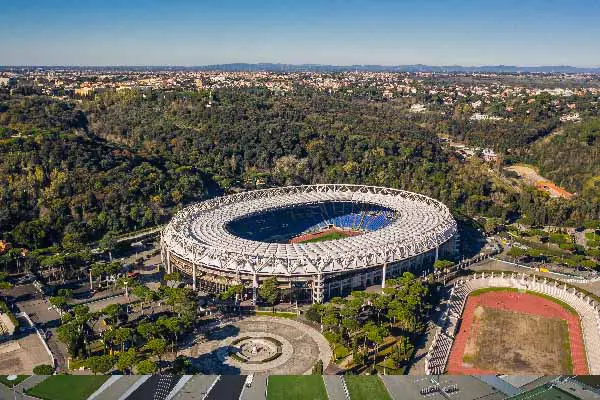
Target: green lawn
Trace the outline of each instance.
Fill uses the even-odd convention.
[[[310,239],[302,242],[303,243],[319,242],[324,241],[334,240],[341,239],[347,237],[346,235],[340,232],[332,232],[322,236]]]
[[[18,375],[16,380],[12,381],[8,381],[6,375],[0,375],[0,383],[4,384],[5,386],[12,387],[18,384],[23,381],[29,377],[29,375]]]
[[[298,315],[294,312],[276,312],[260,310],[256,310],[258,311],[255,311],[255,315],[260,316],[268,316],[280,318],[295,319]]]
[[[375,375],[369,376],[360,376],[348,375],[344,377],[346,382],[351,400],[391,400],[391,398],[379,376]]]
[[[268,377],[267,400],[327,400],[328,398],[322,376],[316,375],[288,376],[283,376],[273,375]]]
[[[110,377],[101,375],[95,376],[54,375],[49,377],[36,386],[35,386],[26,393],[44,400],[85,400],[103,384]]]

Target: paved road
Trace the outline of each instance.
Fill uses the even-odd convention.
[[[246,375],[222,375],[220,378],[210,391],[206,397],[206,400],[234,400],[239,399],[241,393],[246,379]]]
[[[126,398],[129,400],[166,400],[166,399],[181,377],[180,376],[160,375],[153,375],[148,379]]]
[[[206,394],[218,377],[219,376],[213,375],[196,375],[191,378],[181,390],[173,397],[173,400],[203,400]]]
[[[130,376],[123,376],[99,394],[94,400],[114,400],[118,399],[129,390],[129,388],[137,382],[142,377],[138,376],[128,375]]]
[[[241,395],[240,400],[266,400],[267,379],[267,375],[255,374],[253,380],[251,387],[245,387]]]
[[[329,400],[346,400],[345,392],[343,388],[342,375],[324,375],[323,378],[325,385],[328,397]]]

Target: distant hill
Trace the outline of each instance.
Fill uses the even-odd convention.
[[[285,72],[299,72],[303,71],[312,72],[339,72],[352,71],[375,72],[442,72],[491,73],[589,73],[600,74],[600,67],[595,67],[587,68],[568,66],[510,66],[504,65],[482,66],[461,66],[457,65],[447,66],[435,66],[419,64],[391,66],[379,65],[347,65],[343,66],[314,64],[287,64],[265,63],[249,64],[251,63],[234,63],[230,64],[221,64],[193,67],[202,70],[237,71],[262,71]]]
[[[340,65],[306,64],[255,63],[230,63],[228,64],[220,64],[197,66],[0,66],[0,70],[38,69],[55,70],[68,70],[72,69],[83,70],[105,70],[126,71],[171,70],[176,71],[180,70],[221,71],[259,71],[282,72],[345,72],[350,71],[373,72],[408,72],[463,73],[566,73],[570,74],[583,73],[600,74],[600,67],[578,67],[562,65],[556,66],[513,66],[509,65],[467,66],[454,65],[446,66],[437,66],[417,64],[390,66],[382,65]]]

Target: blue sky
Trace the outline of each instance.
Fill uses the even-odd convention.
[[[42,0],[14,1],[0,0],[0,65],[197,65],[238,62],[318,63],[323,64],[379,64],[488,65],[492,64],[600,66],[600,0],[407,1],[403,0],[270,0],[156,1],[129,0],[63,1]]]

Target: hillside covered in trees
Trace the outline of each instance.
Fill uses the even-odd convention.
[[[586,185],[575,188],[583,194],[571,201],[552,199],[535,190],[516,190],[499,179],[492,166],[477,159],[463,160],[438,139],[439,131],[457,129],[464,123],[459,119],[450,121],[410,116],[395,102],[373,101],[340,93],[329,94],[304,87],[282,96],[266,89],[230,88],[212,92],[121,91],[104,93],[91,99],[69,101],[36,95],[10,95],[0,91],[0,238],[28,248],[36,248],[60,244],[67,240],[85,242],[97,240],[108,232],[123,232],[166,222],[177,209],[190,202],[233,191],[266,186],[337,182],[382,185],[420,192],[439,199],[458,213],[513,219],[525,216],[535,223],[578,224],[598,216],[600,206],[588,200],[599,191],[587,190],[598,173],[598,122],[564,131],[565,135],[552,137],[549,145],[521,155],[539,163],[543,172],[567,187],[575,185],[580,173]],[[541,123],[531,128],[533,132],[552,130],[555,122],[544,117]],[[570,167],[565,167],[565,160],[575,155],[581,155]],[[582,152],[581,145],[587,141],[591,147]]]

